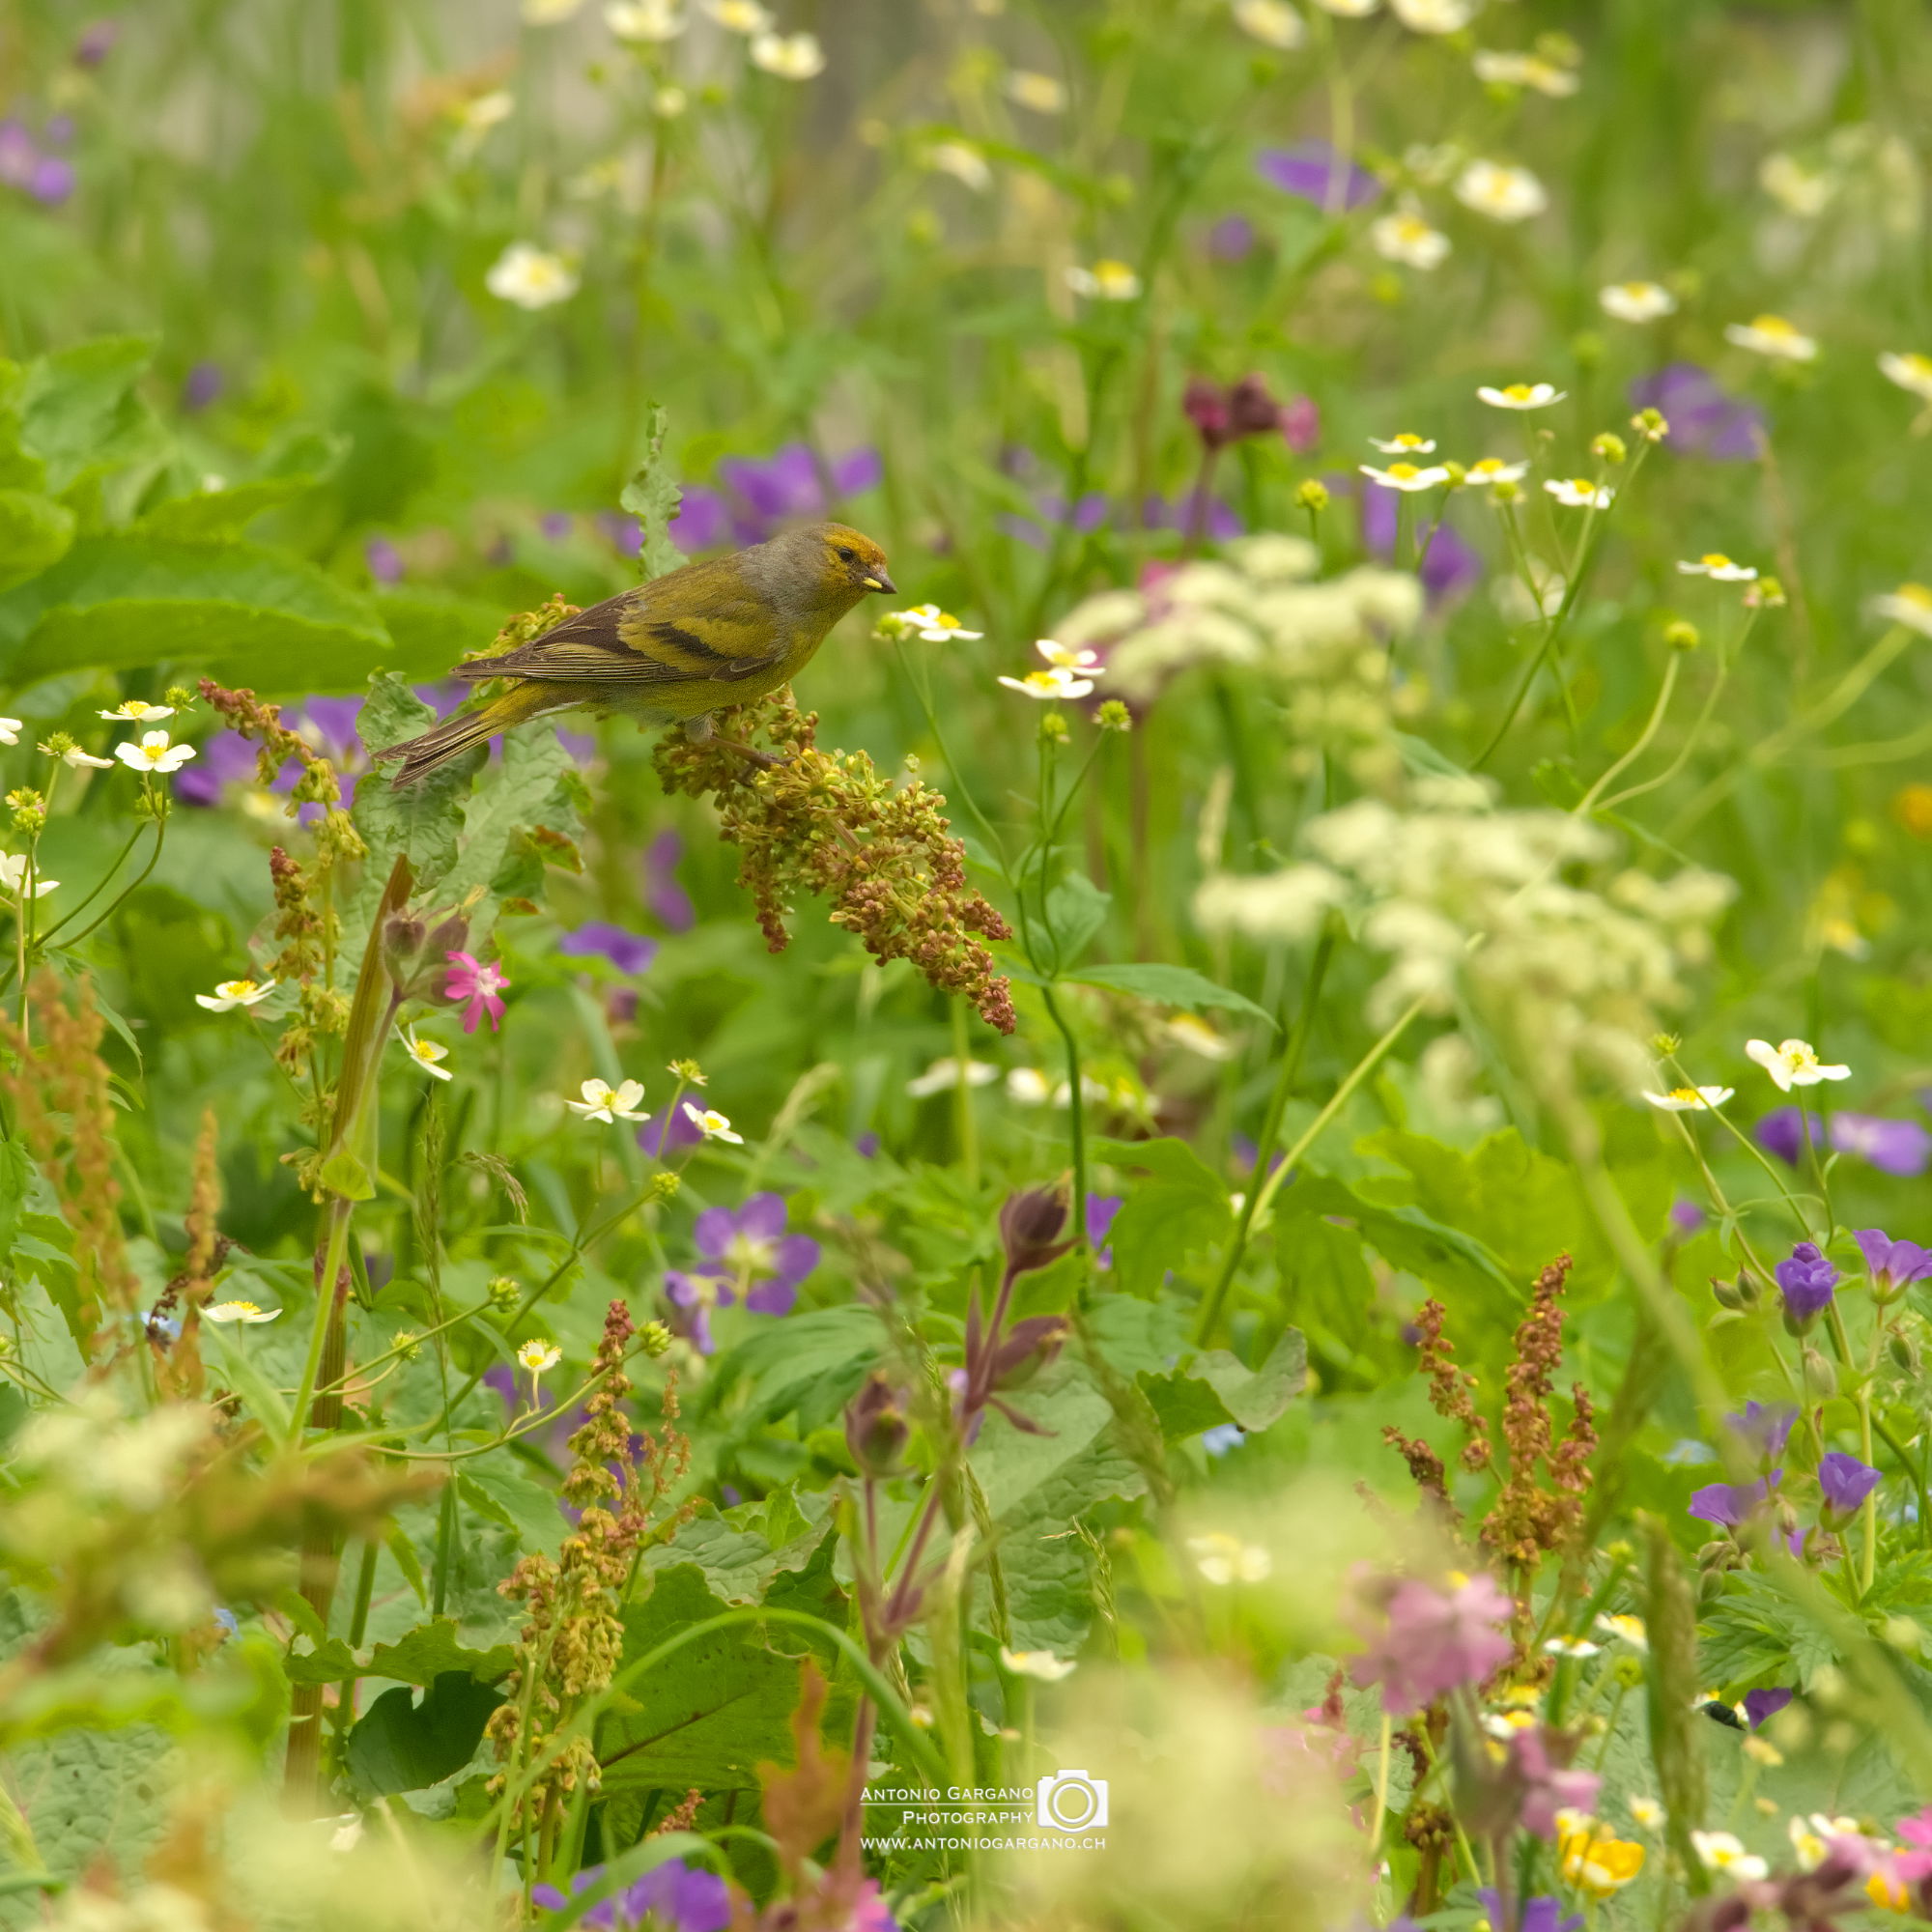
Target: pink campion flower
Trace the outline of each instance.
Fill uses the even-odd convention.
[[[445,997],[453,1001],[468,1003],[464,1016],[465,1034],[473,1033],[487,1011],[494,1033],[505,1010],[499,992],[511,982],[497,967],[480,962],[468,952],[450,952],[444,956],[451,963],[444,989]]]
[[[1481,1682],[1509,1659],[1515,1646],[1496,1627],[1513,1613],[1512,1600],[1487,1576],[1460,1577],[1453,1575],[1448,1588],[1442,1590],[1414,1578],[1400,1580],[1386,1599],[1386,1627],[1371,1635],[1369,1649],[1351,1664],[1352,1680],[1361,1688],[1379,1682],[1385,1710],[1392,1716],[1409,1716],[1455,1687]]]
[[[1542,1728],[1533,1727],[1515,1732],[1510,1741],[1516,1773],[1521,1783],[1520,1820],[1524,1829],[1541,1838],[1552,1841],[1559,1835],[1558,1815],[1566,1809],[1588,1813],[1595,1809],[1603,1779],[1594,1772],[1572,1769],[1552,1761]]]

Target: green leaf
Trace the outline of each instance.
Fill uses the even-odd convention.
[[[305,476],[281,476],[259,478],[173,499],[161,504],[137,521],[135,531],[159,538],[203,543],[240,539],[250,523],[270,510],[299,498],[315,487],[316,478]]]
[[[282,1659],[283,1671],[291,1685],[310,1685],[346,1682],[362,1674],[350,1645],[342,1637],[327,1637],[305,1651],[289,1650]]]
[[[469,653],[489,644],[502,627],[502,612],[491,604],[426,587],[402,585],[376,589],[371,599],[394,644],[387,665],[407,678],[440,676]]]
[[[1083,873],[1070,872],[1047,894],[1042,911],[1056,949],[1056,970],[1064,972],[1074,964],[1104,923],[1113,898]]]
[[[752,1417],[767,1423],[797,1410],[804,1432],[830,1420],[858,1388],[884,1350],[885,1333],[878,1317],[865,1307],[841,1306],[795,1314],[779,1322],[761,1325],[746,1342],[718,1357],[714,1372],[721,1394],[742,1380],[746,1407]]]
[[[825,1496],[805,1497],[814,1513],[809,1518],[801,1514],[790,1490],[781,1489],[762,1504],[732,1512],[729,1520],[707,1502],[700,1501],[693,1518],[679,1526],[673,1543],[653,1547],[643,1558],[646,1570],[664,1570],[683,1563],[696,1566],[713,1593],[729,1605],[762,1602],[777,1576],[804,1571],[832,1529],[833,1516]],[[798,1531],[776,1546],[768,1534],[773,1503],[789,1502]],[[753,1528],[743,1520],[744,1513],[754,1512],[767,1520]]]
[[[0,489],[0,591],[8,590],[54,565],[70,549],[76,528],[73,511],[48,497],[28,490]]]
[[[65,1883],[76,1883],[92,1868],[119,1869],[130,1880],[161,1835],[176,1802],[183,1770],[173,1739],[163,1730],[146,1723],[114,1730],[81,1728],[71,1723],[46,1739],[14,1747],[8,1751],[8,1789],[24,1812],[41,1866]],[[9,1912],[9,1924],[40,1924],[40,1916]]]
[[[1130,1185],[1109,1234],[1115,1282],[1126,1293],[1151,1297],[1158,1292],[1167,1271],[1193,1254],[1224,1244],[1232,1234],[1234,1222],[1227,1186],[1184,1142],[1165,1139],[1143,1143],[1097,1141],[1092,1150],[1094,1160],[1145,1169],[1152,1178]]]
[[[364,775],[355,789],[351,814],[370,850],[355,911],[364,931],[396,856],[408,856],[414,871],[414,894],[419,904],[429,899],[455,862],[474,772],[487,754],[479,748],[404,790],[393,787],[391,770],[381,766]],[[401,676],[388,671],[374,677],[358,722],[358,732],[373,752],[418,735],[436,722],[432,709],[417,698]]]
[[[1250,1371],[1229,1350],[1205,1351],[1181,1367],[1163,1375],[1141,1374],[1138,1378],[1170,1439],[1180,1439],[1232,1422],[1250,1434],[1264,1430],[1277,1420],[1306,1385],[1306,1341],[1296,1329],[1285,1329],[1262,1366]]]
[[[1063,1357],[1027,1383],[1006,1395],[1015,1408],[1047,1433],[1034,1434],[1016,1428],[996,1410],[988,1414],[969,1459],[995,1521],[1009,1515],[1040,1485],[1049,1481],[1095,1439],[1112,1420],[1113,1410],[1082,1363]]]
[[[1161,963],[1122,963],[1092,965],[1068,976],[1077,982],[1118,990],[1190,1012],[1215,1008],[1251,1015],[1273,1029],[1276,1021],[1262,1008],[1244,996],[1221,986],[1187,966]]]
[[[528,1476],[514,1463],[478,1457],[470,1459],[458,1478],[459,1492],[465,1501],[490,1519],[517,1532],[525,1548],[555,1556],[569,1526],[560,1510],[556,1494]]]
[[[503,1701],[502,1694],[462,1670],[440,1675],[418,1705],[413,1690],[402,1686],[382,1694],[349,1732],[345,1756],[351,1776],[364,1793],[374,1796],[422,1789],[455,1774],[471,1760],[491,1713]]]
[[[683,566],[686,559],[668,536],[668,526],[676,516],[681,493],[672,465],[664,450],[668,422],[668,411],[653,402],[646,410],[646,454],[620,493],[620,507],[639,520],[643,531],[639,562],[646,582]]]
[[[144,418],[133,386],[152,359],[157,341],[150,337],[110,337],[83,343],[43,357],[29,367],[21,398],[21,445],[44,464],[50,490],[59,495],[116,456]]]
[[[439,1617],[409,1632],[393,1643],[376,1644],[364,1674],[427,1687],[448,1672],[463,1672],[482,1683],[494,1683],[508,1674],[515,1664],[515,1648],[504,1643],[480,1651],[462,1644],[454,1618]]]
[[[298,557],[243,543],[187,543],[130,531],[81,538],[48,570],[0,596],[0,668],[13,683],[88,668],[125,669],[167,661],[268,691],[315,689],[318,666],[327,667],[327,682],[358,681],[389,655],[390,642],[369,604]]]
[[[489,939],[499,895],[495,885],[516,847],[538,827],[572,837],[580,826],[564,781],[575,766],[554,728],[542,725],[505,735],[501,764],[491,770],[463,808],[459,854],[441,878],[438,895],[443,902],[460,903],[476,888],[490,889],[471,914],[469,950],[475,952]]]

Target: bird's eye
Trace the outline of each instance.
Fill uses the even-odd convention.
[[[837,548],[837,554],[840,559],[849,563],[856,560],[856,554],[850,547],[840,546]]]

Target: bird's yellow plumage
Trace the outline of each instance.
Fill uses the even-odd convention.
[[[880,546],[848,526],[820,523],[727,556],[693,563],[582,611],[526,645],[458,666],[453,674],[471,681],[507,679],[507,690],[409,742],[375,755],[404,759],[393,783],[405,787],[507,727],[536,717],[575,709],[630,715],[645,723],[683,723],[695,736],[706,737],[714,709],[746,702],[781,688],[808,665],[832,628],[868,593],[895,591]]]

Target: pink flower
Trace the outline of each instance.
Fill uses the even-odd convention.
[[[1557,1816],[1562,1810],[1593,1811],[1603,1781],[1595,1772],[1570,1769],[1552,1762],[1543,1731],[1533,1727],[1516,1732],[1511,1739],[1516,1769],[1522,1786],[1520,1819],[1524,1828],[1539,1837],[1553,1841],[1558,1835]]]
[[[1398,1582],[1386,1600],[1386,1628],[1371,1636],[1369,1649],[1353,1662],[1351,1675],[1358,1688],[1380,1682],[1384,1708],[1393,1716],[1408,1716],[1457,1686],[1481,1682],[1512,1656],[1513,1642],[1494,1627],[1512,1615],[1513,1602],[1487,1575],[1456,1579],[1446,1591],[1412,1578]]]
[[[451,952],[445,955],[451,965],[444,990],[445,997],[453,1001],[469,1003],[463,1018],[466,1035],[475,1031],[483,1014],[487,1012],[495,1032],[505,1009],[499,992],[511,982],[497,967],[479,962],[470,952]]]

